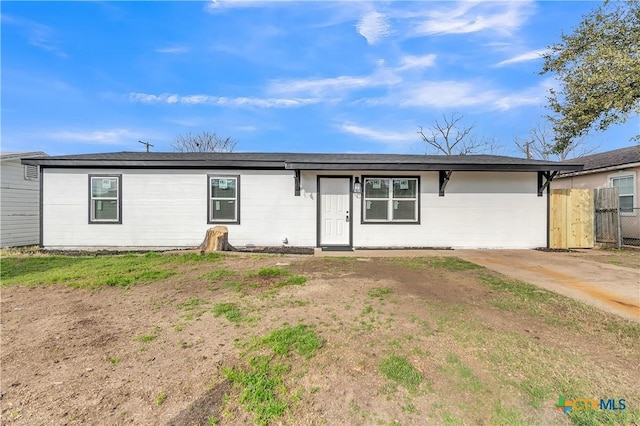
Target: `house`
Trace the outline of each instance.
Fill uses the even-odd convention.
[[[40,166],[42,180],[41,245],[48,249],[161,249],[199,246],[209,226],[224,225],[229,228],[229,242],[236,247],[319,247],[327,249],[414,247],[491,248],[530,248],[547,246],[548,184],[558,171],[581,171],[581,165],[486,155],[460,156],[345,154],[243,153],[171,153],[119,152],[115,153],[57,156],[23,160],[23,164]]]
[[[637,177],[640,173],[640,145],[628,147],[564,161],[569,164],[584,164],[583,171],[565,171],[556,176],[551,186],[555,189],[590,188],[589,189],[614,187],[619,189],[620,205],[621,209],[639,208],[640,188],[637,184]]]
[[[32,245],[38,244],[40,240],[39,229],[39,193],[40,187],[38,167],[34,165],[22,165],[21,160],[26,158],[41,157],[46,156],[44,152],[38,151],[36,152],[24,152],[0,153],[0,247],[10,247]]]
[[[564,171],[553,180],[552,189],[587,188],[591,189],[600,188],[618,188],[619,204],[621,211],[621,217],[622,239],[631,242],[640,243],[640,187],[637,183],[638,176],[640,176],[640,145],[633,146],[582,157],[566,161],[567,164],[583,164],[584,168],[580,171]]]

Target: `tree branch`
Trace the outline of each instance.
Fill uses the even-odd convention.
[[[217,136],[216,133],[211,133],[205,131],[194,135],[190,132],[188,134],[178,136],[172,146],[176,152],[233,152],[237,143],[237,142],[229,137],[223,138]]]

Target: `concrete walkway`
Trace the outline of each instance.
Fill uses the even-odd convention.
[[[519,280],[530,283],[629,319],[640,322],[640,269],[613,265],[595,261],[588,255],[577,252],[546,252],[534,250],[358,250],[351,252],[316,252],[317,256],[391,257],[402,256],[406,257],[439,256],[455,256]]]

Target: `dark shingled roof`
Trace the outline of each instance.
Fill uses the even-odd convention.
[[[605,152],[581,157],[565,161],[565,163],[572,164],[584,164],[583,172],[581,173],[594,172],[600,169],[606,169],[636,163],[640,163],[640,145],[633,146]]]
[[[367,154],[274,153],[208,153],[142,152],[116,152],[108,153],[53,156],[23,160],[24,164],[40,165],[44,167],[119,167],[130,168],[137,167],[160,168],[217,168],[331,170],[435,170],[485,170],[508,171],[543,171],[558,170],[575,171],[582,170],[582,165],[490,155],[463,155],[445,156],[423,155]]]

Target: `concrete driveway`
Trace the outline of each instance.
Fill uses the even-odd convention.
[[[640,251],[625,253],[625,263],[636,267],[621,266],[605,263],[617,261],[618,252],[593,249],[570,252],[546,252],[535,250],[358,250],[351,252],[323,252],[317,249],[315,255],[324,256],[385,257],[408,256],[414,257],[433,256],[454,256],[467,260],[508,276],[575,299],[626,318],[640,322]]]
[[[609,312],[640,322],[640,269],[609,264],[594,260],[592,252],[587,251],[569,252],[545,252],[533,250],[454,250],[451,254],[514,278],[581,301]],[[640,250],[636,255],[640,257]]]

